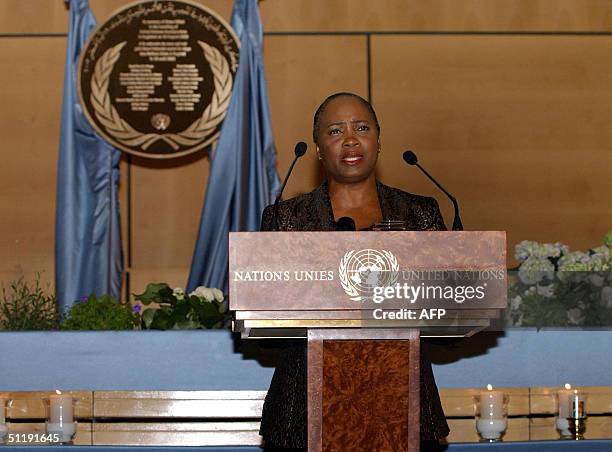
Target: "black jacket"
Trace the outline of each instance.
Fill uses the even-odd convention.
[[[304,340],[300,343],[286,348],[274,374],[264,405],[260,433],[266,442],[267,446],[297,448],[305,448],[307,441],[307,418],[306,373],[307,367],[306,346]],[[405,222],[408,230],[447,230],[435,199],[408,193],[377,182],[378,197],[384,220],[400,220]],[[277,210],[277,223],[279,231],[323,231],[336,230],[326,181],[313,191],[279,203]],[[448,436],[449,430],[441,405],[428,356],[421,341],[421,363],[420,367],[421,387],[420,395],[421,403],[421,441],[434,440]],[[261,230],[266,231],[272,230],[273,214],[273,206],[268,206],[263,213]]]
[[[382,214],[384,220],[390,220],[405,221],[408,230],[420,231],[429,230],[447,230],[438,207],[437,201],[433,198],[416,195],[377,182],[377,192]],[[326,231],[335,230],[332,208],[328,193],[327,183],[325,182],[311,192],[301,195],[279,203],[277,210],[277,217],[278,231]],[[263,213],[261,231],[268,231],[272,229],[273,211],[273,206],[267,206]]]

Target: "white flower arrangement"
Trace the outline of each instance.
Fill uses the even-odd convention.
[[[586,252],[578,251],[570,251],[568,246],[561,243],[540,243],[532,241],[522,241],[515,247],[515,257],[521,262],[518,268],[516,283],[509,286],[509,307],[507,316],[510,326],[612,326],[612,230],[604,237],[603,244]]]
[[[568,252],[569,248],[565,245],[559,242],[552,244],[545,243],[543,244],[533,241],[529,241],[525,240],[516,245],[515,250],[515,255],[516,259],[522,262],[532,257],[534,258],[545,259],[558,257]]]
[[[555,268],[552,262],[548,259],[534,256],[529,256],[522,264],[519,269],[518,275],[520,279],[524,284],[531,285],[539,283],[545,280],[553,280]]]
[[[204,300],[211,301],[215,300],[218,302],[223,302],[224,298],[224,294],[220,290],[216,288],[210,288],[202,286],[198,286],[198,287],[188,295],[195,296],[199,298]]]
[[[216,288],[211,288],[200,286],[188,294],[185,293],[184,289],[179,287],[172,289],[165,283],[150,283],[143,294],[134,297],[144,305],[154,303],[158,306],[144,309],[141,315],[143,326],[148,329],[189,329],[212,328],[222,328],[226,326],[227,322],[225,297],[222,291]]]

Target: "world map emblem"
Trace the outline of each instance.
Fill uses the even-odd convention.
[[[399,271],[399,265],[395,256],[390,251],[384,250],[365,249],[361,250],[352,250],[345,253],[339,264],[339,277],[342,287],[351,300],[356,301],[364,301],[372,299],[373,292],[375,287],[384,287],[392,285],[397,282]]]
[[[186,0],[143,0],[116,11],[90,38],[80,55],[77,86],[83,111],[95,131],[116,148],[140,156],[156,158],[167,158],[183,156],[203,148],[217,139],[229,105],[239,60],[239,41],[231,27],[215,12],[199,4]]]

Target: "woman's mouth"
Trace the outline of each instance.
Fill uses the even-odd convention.
[[[363,156],[359,154],[347,154],[341,158],[342,163],[347,165],[351,165],[351,166],[359,164],[363,159]]]

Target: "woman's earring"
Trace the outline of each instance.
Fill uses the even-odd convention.
[[[321,154],[318,154],[318,160],[322,161],[320,160],[322,160]]]

